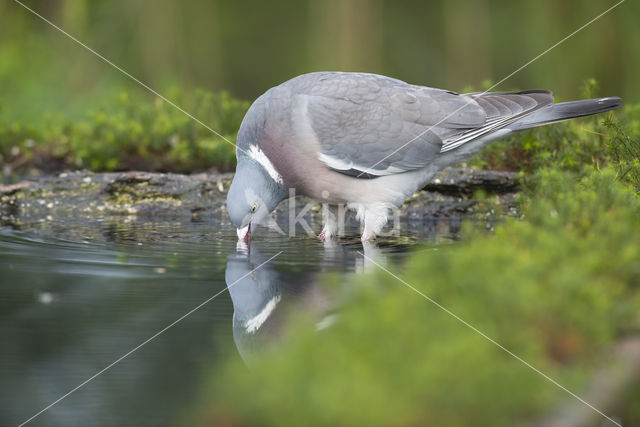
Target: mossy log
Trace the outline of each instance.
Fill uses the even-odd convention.
[[[53,218],[81,216],[86,217],[122,215],[167,218],[203,216],[211,215],[226,220],[225,199],[233,174],[197,174],[191,175],[138,172],[106,173],[95,173],[80,171],[23,181],[10,185],[0,185],[0,218],[5,224],[15,222],[25,223],[44,222]],[[495,194],[494,203],[515,211],[515,193],[518,189],[518,175],[510,172],[481,171],[464,168],[448,169],[408,200],[400,211],[400,216],[409,220],[413,218],[459,218],[486,214],[474,196],[477,189],[489,194]],[[309,211],[310,215],[321,216],[321,208],[319,204]],[[311,200],[299,198],[296,205],[303,206]],[[281,205],[276,215],[284,215],[287,208]]]

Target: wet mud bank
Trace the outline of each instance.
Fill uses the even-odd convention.
[[[228,222],[224,200],[234,174],[198,174],[190,175],[137,172],[107,173],[72,172],[0,186],[0,222],[6,226],[13,225],[23,227],[65,219],[127,216],[152,220],[195,220],[205,218],[215,221]],[[517,215],[516,195],[519,187],[517,174],[508,172],[481,171],[464,168],[452,168],[444,171],[421,191],[409,199],[395,216],[394,221],[403,223],[403,227],[455,227],[466,218],[485,219],[503,215]],[[297,197],[293,211],[290,203],[282,202],[274,215],[278,223],[289,223],[289,216],[294,212],[314,227],[322,222],[322,205],[304,197]],[[485,195],[479,199],[478,194]]]

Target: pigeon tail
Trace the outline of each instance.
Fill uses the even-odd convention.
[[[538,110],[507,126],[506,128],[515,131],[519,131],[539,126],[562,121],[578,117],[587,116],[604,112],[620,108],[623,106],[619,97],[607,97],[603,98],[589,99],[558,103],[549,105]]]

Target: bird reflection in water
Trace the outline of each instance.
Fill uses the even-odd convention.
[[[353,272],[367,272],[376,267],[375,263],[384,265],[384,256],[373,243],[355,248],[351,248],[335,242],[325,244],[324,257],[320,268],[312,271],[284,272],[276,270],[276,262],[265,263],[261,268],[255,269],[269,259],[269,255],[263,255],[254,241],[249,248],[246,243],[239,241],[235,250],[228,257],[225,275],[225,280],[233,303],[233,336],[240,355],[247,364],[265,348],[277,342],[292,311],[301,312],[314,320],[317,329],[328,327],[337,319],[336,308],[340,304],[342,292],[334,287],[330,289],[320,279],[321,271],[329,271],[349,263]]]

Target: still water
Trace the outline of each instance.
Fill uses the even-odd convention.
[[[76,426],[177,425],[199,389],[202,376],[228,357],[240,357],[248,364],[286,323],[285,312],[294,305],[317,315],[319,327],[330,323],[339,307],[323,291],[322,274],[327,271],[350,275],[376,268],[370,260],[389,265],[399,264],[408,253],[422,247],[451,242],[456,234],[446,227],[414,226],[409,240],[388,240],[362,247],[356,228],[347,228],[347,237],[330,246],[310,237],[287,237],[259,228],[249,248],[238,244],[235,229],[209,221],[144,221],[119,217],[78,224],[49,223],[37,226],[0,226],[0,426],[19,425],[130,351],[136,350],[28,423],[34,426]],[[144,343],[171,324],[170,328]]]

